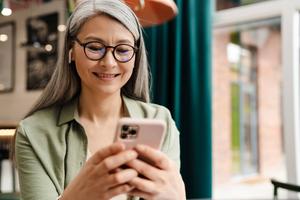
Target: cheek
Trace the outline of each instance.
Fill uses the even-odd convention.
[[[135,66],[135,57],[133,57],[133,59],[128,62],[128,70],[132,72]]]
[[[89,63],[85,63],[81,61],[77,61],[76,64],[76,69],[81,81],[82,82],[86,84],[90,82],[91,80],[92,82],[90,71],[91,66],[87,64]]]
[[[77,59],[75,59],[75,63],[77,72],[79,75],[81,79],[88,75],[89,73],[89,68],[93,67],[94,63],[89,63],[89,61],[83,58],[79,58],[77,54]]]
[[[127,63],[126,67],[125,65],[124,67],[124,71],[126,75],[126,77],[128,80],[131,76],[133,72],[134,66],[134,62],[132,63]]]
[[[77,61],[76,63],[75,61],[75,65],[77,72],[81,79],[83,78],[85,72],[82,66],[83,66],[82,63],[81,63]]]
[[[131,77],[133,73],[133,72],[132,68],[129,72],[128,70],[125,76],[126,82],[128,82]]]
[[[83,52],[78,48],[74,48],[72,52],[72,55],[73,59],[75,62],[77,72],[81,79],[82,79],[82,78],[86,72],[87,70],[88,63],[85,62],[84,56],[85,56]]]
[[[123,71],[123,75],[121,77],[121,81],[122,87],[129,81],[133,73],[133,67],[130,67],[128,65],[126,71]]]

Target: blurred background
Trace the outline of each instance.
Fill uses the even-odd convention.
[[[270,180],[275,179],[282,182],[300,185],[300,79],[299,66],[300,22],[299,18],[300,0],[143,0],[129,0],[125,2],[133,8],[142,21],[145,28],[144,34],[149,58],[149,64],[153,75],[152,94],[152,101],[167,106],[170,110],[181,133],[181,147],[182,173],[186,186],[188,199],[274,199],[274,188]],[[49,80],[63,50],[62,46],[67,18],[73,11],[76,1],[72,0],[0,0],[0,171],[0,199],[18,199],[18,177],[9,158],[11,138],[17,125],[39,96]],[[286,190],[279,190],[278,199],[298,199],[297,194]]]

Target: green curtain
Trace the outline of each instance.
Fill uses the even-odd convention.
[[[151,28],[145,29],[145,37],[148,53],[150,66],[152,73],[152,101],[164,105],[169,108],[181,133],[181,168],[183,177],[186,185],[187,198],[211,198],[212,192],[212,153],[211,140],[212,136],[211,117],[211,29],[211,0],[175,0],[179,10],[179,15],[173,20],[166,24]]]

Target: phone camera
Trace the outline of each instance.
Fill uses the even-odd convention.
[[[123,125],[122,127],[122,131],[128,131],[129,127],[128,125]]]
[[[127,133],[122,133],[120,137],[123,139],[126,139],[127,137]]]
[[[129,132],[129,134],[134,136],[135,134],[136,136],[136,130],[135,129],[131,129]]]

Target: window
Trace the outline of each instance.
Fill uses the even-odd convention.
[[[273,189],[269,178],[276,178],[282,181],[300,184],[300,176],[298,176],[300,169],[300,142],[299,138],[300,130],[299,122],[300,118],[300,74],[299,70],[300,54],[299,50],[300,32],[300,21],[299,16],[300,0],[252,1],[224,1],[216,0],[216,12],[214,17],[213,54],[213,147],[214,199],[272,199]],[[295,194],[280,190],[279,198],[297,199]]]
[[[281,99],[282,95],[281,88],[281,41],[280,18],[267,20],[252,23],[248,23],[238,26],[216,29],[214,32],[214,86],[214,97],[213,101],[215,106],[214,113],[214,140],[216,147],[214,161],[216,167],[215,174],[215,183],[218,185],[226,184],[227,188],[232,182],[236,178],[248,180],[251,174],[251,181],[263,182],[263,177],[271,176],[280,178],[285,180],[284,171],[284,157],[282,145],[282,131],[281,108],[282,104]],[[243,192],[239,198],[252,198],[249,193]],[[221,192],[216,197],[223,197],[227,194],[231,195],[235,192],[229,193],[222,193],[222,190],[216,190]],[[282,177],[277,177],[279,173],[278,168],[283,169]],[[260,194],[259,198],[269,198]],[[228,136],[226,137],[217,137],[221,134]]]

